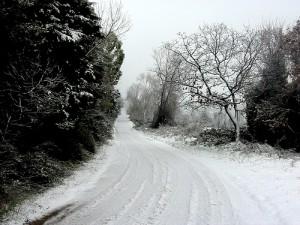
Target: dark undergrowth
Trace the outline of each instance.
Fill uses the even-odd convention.
[[[11,211],[20,203],[34,194],[41,193],[49,188],[58,184],[67,176],[71,175],[73,171],[85,161],[90,160],[96,151],[96,147],[105,143],[112,136],[112,129],[113,119],[107,119],[103,116],[97,115],[100,117],[99,120],[84,118],[73,127],[69,128],[59,126],[47,128],[47,132],[42,129],[35,130],[31,132],[32,138],[26,136],[24,143],[20,142],[22,146],[7,144],[0,145],[0,221],[4,218],[7,213]]]

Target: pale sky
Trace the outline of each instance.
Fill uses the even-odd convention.
[[[191,33],[197,31],[197,27],[201,24],[220,23],[224,23],[234,28],[240,28],[244,25],[256,26],[266,22],[275,21],[289,25],[293,25],[300,16],[300,0],[203,0],[150,0],[146,1],[142,0],[122,0],[124,8],[131,20],[132,25],[131,30],[122,38],[125,55],[125,60],[122,69],[123,75],[118,85],[118,87],[123,97],[126,97],[126,93],[129,86],[134,82],[139,74],[146,72],[150,69],[153,64],[152,56],[155,49],[165,42],[175,39],[178,32],[182,32]]]

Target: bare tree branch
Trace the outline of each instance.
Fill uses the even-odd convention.
[[[97,9],[97,13],[100,18],[100,25],[104,34],[106,37],[112,34],[113,33],[119,37],[119,38],[129,31],[131,27],[131,23],[129,18],[127,14],[124,11],[123,5],[121,1],[114,0],[110,0],[109,2],[102,0],[102,2],[98,4]]]
[[[167,45],[167,49],[182,59],[183,64],[181,67],[185,74],[179,82],[187,90],[191,97],[191,101],[192,105],[196,102],[201,105],[206,105],[210,104],[220,106],[224,108],[230,119],[236,129],[237,137],[237,141],[239,138],[238,106],[244,102],[244,91],[251,78],[255,75],[254,71],[260,48],[260,43],[258,40],[258,32],[251,30],[246,30],[243,32],[238,32],[231,29],[222,24],[209,26],[200,26],[198,32],[192,35],[180,34],[176,41]],[[234,109],[235,115],[230,115],[230,109]]]

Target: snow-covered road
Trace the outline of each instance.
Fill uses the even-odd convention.
[[[52,191],[51,200],[45,197],[35,200],[42,204],[51,204],[50,212],[57,207],[57,212],[49,214],[45,224],[66,225],[150,225],[154,224],[171,225],[270,225],[300,224],[300,204],[290,202],[295,196],[299,197],[300,187],[297,191],[300,177],[296,178],[297,171],[287,168],[280,174],[275,168],[274,174],[279,173],[279,177],[270,179],[273,175],[267,170],[266,174],[260,174],[235,162],[226,161],[210,158],[187,151],[182,151],[162,142],[149,137],[133,128],[124,113],[117,119],[115,139],[112,145],[107,148],[107,156],[103,163],[97,164],[90,176],[88,169],[84,172],[77,188],[71,186],[73,181],[68,185],[62,186],[57,193]],[[277,187],[278,183],[264,185],[264,181],[269,182],[283,178],[287,182],[291,181],[291,185]],[[282,193],[283,198],[277,197]],[[300,198],[293,201],[299,202]],[[47,215],[42,209],[43,215]]]

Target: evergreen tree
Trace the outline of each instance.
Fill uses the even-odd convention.
[[[120,109],[120,93],[114,88],[121,75],[120,68],[123,62],[124,56],[122,45],[115,34],[103,35],[100,25],[100,18],[95,14],[92,4],[87,0],[31,0],[27,1],[13,0],[2,0],[0,4],[0,30],[1,34],[0,49],[0,150],[0,203],[15,179],[19,180],[19,185],[30,184],[48,184],[56,174],[63,174],[61,167],[57,166],[57,162],[81,160],[87,150],[91,152],[95,151],[96,142],[102,142],[111,136],[112,125]]]
[[[257,140],[286,148],[297,148],[298,152],[300,149],[300,141],[299,137],[300,131],[300,89],[298,84],[297,73],[298,70],[297,61],[295,57],[297,50],[288,49],[299,45],[299,43],[290,40],[296,40],[295,33],[296,28],[286,36],[280,35],[275,48],[267,48],[270,50],[264,59],[265,66],[261,74],[261,78],[257,85],[248,92],[247,99],[247,106],[246,110],[247,116],[248,128],[250,132],[255,138]],[[294,63],[292,74],[287,70],[286,59],[290,59]],[[288,77],[293,79],[289,84],[288,82]]]
[[[266,66],[263,70],[261,75],[261,79],[255,87],[248,93],[247,98],[247,111],[246,109],[249,132],[253,134],[255,138],[261,141],[264,141],[271,138],[272,143],[276,142],[276,138],[273,131],[278,128],[275,126],[281,126],[278,124],[279,114],[278,116],[279,111],[274,108],[275,104],[279,109],[282,102],[282,94],[284,89],[286,88],[287,80],[284,57],[280,49],[274,53],[269,56]],[[271,119],[272,115],[274,118]]]

